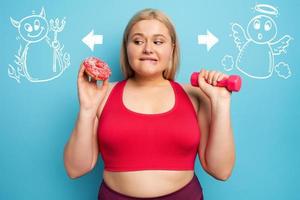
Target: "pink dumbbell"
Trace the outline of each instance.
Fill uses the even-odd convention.
[[[217,82],[217,86],[220,87],[225,87],[228,89],[226,90],[237,92],[240,90],[242,81],[241,77],[237,75],[230,75],[227,79],[223,79]],[[198,80],[199,72],[195,72],[191,74],[190,81],[193,86],[199,86],[198,84]]]

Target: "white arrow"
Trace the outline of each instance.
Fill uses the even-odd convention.
[[[208,51],[219,41],[217,37],[215,37],[208,29],[207,31],[207,35],[198,35],[198,44],[202,44],[207,45],[207,51]]]
[[[102,44],[103,42],[103,35],[94,35],[94,30],[91,31],[91,32],[82,39],[82,42],[86,44],[93,52],[94,48],[94,45],[97,44]]]

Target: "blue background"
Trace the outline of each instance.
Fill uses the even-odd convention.
[[[232,118],[237,156],[234,171],[229,180],[225,182],[217,181],[202,170],[197,157],[196,160],[196,172],[204,190],[206,200],[224,199],[262,199],[285,199],[294,200],[299,199],[300,162],[299,149],[300,134],[299,127],[300,120],[299,65],[299,20],[300,1],[294,1],[218,1],[214,0],[206,1],[140,1],[134,0],[126,1],[102,1],[98,0],[74,1],[18,1],[0,1],[1,12],[0,17],[0,57],[1,61],[0,78],[0,199],[96,199],[102,177],[103,163],[101,158],[93,171],[79,179],[71,180],[66,174],[63,163],[63,150],[74,126],[79,106],[78,102],[76,81],[79,64],[87,56],[94,55],[102,58],[111,66],[113,73],[110,81],[118,81],[123,78],[119,66],[119,55],[122,33],[128,21],[136,11],[148,7],[161,9],[170,17],[176,26],[181,48],[181,65],[176,80],[183,83],[188,82],[191,73],[202,68],[224,71],[220,61],[225,54],[236,56],[238,52],[230,35],[231,31],[230,23],[237,22],[245,27],[251,18],[257,14],[252,9],[256,3],[270,4],[278,8],[280,14],[275,18],[278,28],[278,39],[289,33],[293,38],[287,52],[282,58],[291,68],[292,76],[285,80],[274,74],[267,80],[256,80],[245,76],[236,70],[230,71],[243,77],[243,86],[241,92],[232,94]],[[23,78],[20,85],[7,74],[8,65],[13,63],[14,56],[20,45],[20,40],[16,40],[18,33],[16,28],[11,25],[10,17],[19,20],[29,15],[34,9],[38,14],[44,6],[47,20],[66,17],[66,26],[58,36],[59,41],[65,45],[65,49],[71,56],[71,66],[57,79],[44,83],[32,83]],[[197,34],[206,34],[207,28],[221,40],[208,53],[205,46],[197,44]],[[80,40],[93,29],[98,34],[104,35],[104,44],[95,46],[94,53]],[[35,60],[29,62],[34,63],[52,56],[46,51],[40,51],[35,54]],[[260,59],[259,51],[253,61]]]

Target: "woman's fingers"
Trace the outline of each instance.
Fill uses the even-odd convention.
[[[208,87],[212,87],[207,83],[208,76],[209,74],[207,70],[203,69],[201,69],[199,73],[198,79],[198,83],[200,88],[201,89],[205,92],[208,88]]]
[[[208,75],[208,77],[207,82],[212,85],[214,78],[214,77],[216,73],[216,71],[210,71]]]
[[[216,72],[214,75],[213,80],[212,78],[212,83],[215,87],[216,86],[218,81],[222,79],[219,78],[223,76],[221,72]]]
[[[84,77],[83,76],[85,68],[83,64],[81,64],[78,72],[78,78]]]
[[[89,81],[89,77],[88,76],[85,72],[85,68],[83,64],[81,64],[78,72],[78,81],[84,81],[84,80],[88,82]]]
[[[90,81],[89,82],[93,84],[97,85],[97,80],[90,77]]]
[[[208,76],[208,71],[204,69],[201,69],[199,74],[199,78],[204,78],[202,79],[207,80]]]
[[[201,69],[199,74],[199,78],[203,78],[206,82],[207,83],[211,85],[216,86],[218,82],[219,81],[225,78],[228,78],[229,76],[221,72],[217,71],[214,70],[210,71],[203,69]]]
[[[217,81],[220,81],[229,77],[229,76],[223,73],[219,73],[221,74],[219,75]]]
[[[209,71],[208,70],[204,70],[204,79],[207,80],[208,79]]]
[[[108,87],[109,83],[109,79],[107,79],[102,82],[102,87],[106,89]]]

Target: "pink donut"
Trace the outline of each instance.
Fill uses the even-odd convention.
[[[89,57],[84,60],[83,64],[85,68],[85,72],[94,79],[97,80],[106,80],[111,75],[111,71],[107,63],[106,63],[98,58],[94,57]]]

